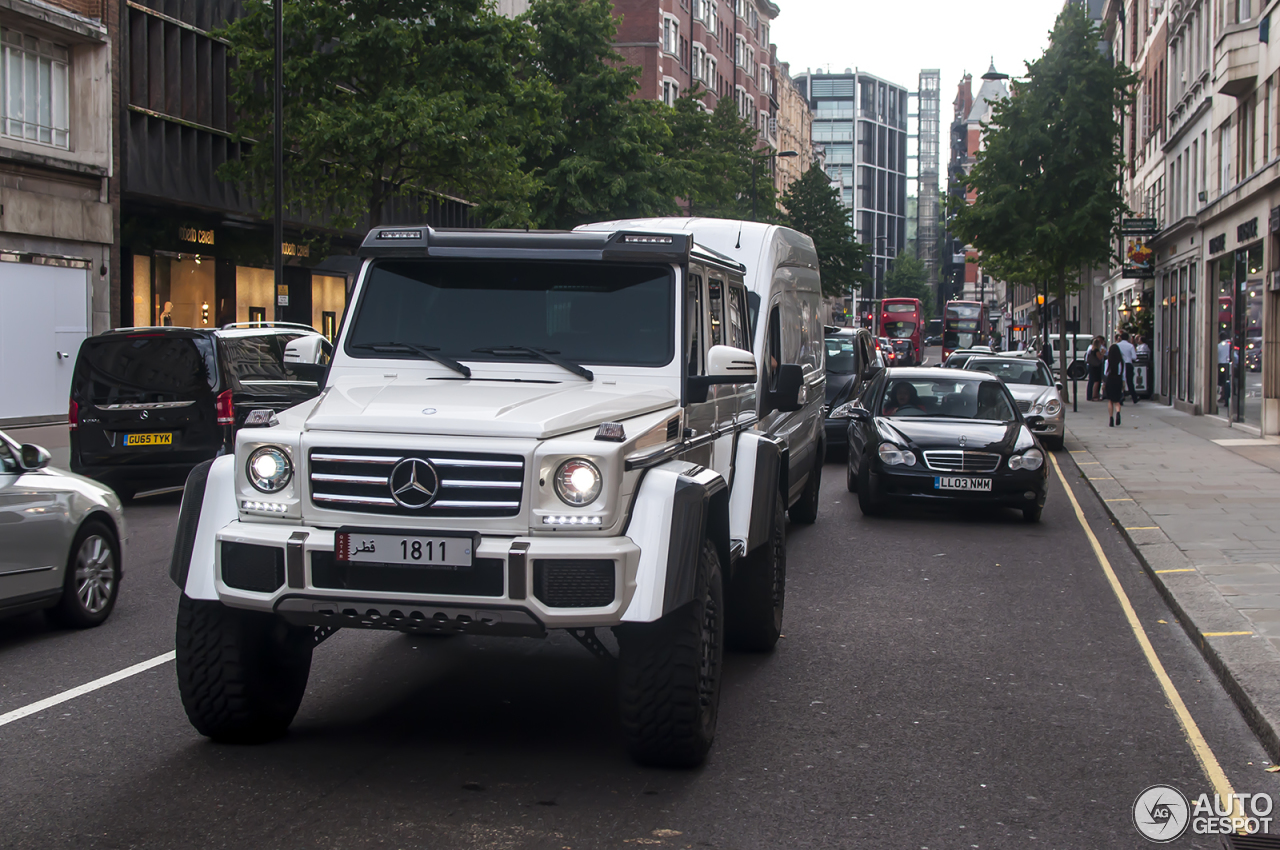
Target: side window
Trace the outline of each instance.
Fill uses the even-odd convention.
[[[0,473],[15,473],[19,471],[16,459],[6,443],[0,441]]]
[[[729,296],[727,305],[728,339],[728,344],[737,348],[750,351],[752,348],[746,306],[745,289],[737,285],[731,285],[728,292]]]
[[[766,384],[771,390],[776,389],[776,379],[778,366],[782,363],[780,321],[780,308],[776,305],[770,309],[766,332],[765,344],[767,353],[766,368]]]
[[[723,325],[724,307],[724,281],[710,278],[708,285],[709,346],[725,344],[725,338]]]
[[[701,330],[703,325],[702,290],[702,276],[697,274],[688,276],[685,310],[686,340],[688,354],[687,375],[702,375],[702,335]]]

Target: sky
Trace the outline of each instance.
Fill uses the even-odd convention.
[[[973,73],[975,93],[993,58],[998,71],[1018,77],[1025,73],[1025,62],[1036,59],[1048,45],[1048,34],[1064,0],[826,0],[775,0],[781,11],[771,25],[771,40],[777,45],[779,61],[788,62],[793,77],[811,68],[842,72],[847,68],[856,68],[916,91],[921,68],[941,69],[943,148],[958,83],[965,72]],[[910,110],[917,111],[913,97]]]

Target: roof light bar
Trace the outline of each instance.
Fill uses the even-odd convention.
[[[402,239],[406,240],[411,239],[422,239],[422,230],[383,230],[378,233],[376,238],[380,240]]]
[[[645,236],[628,234],[623,236],[622,241],[631,243],[654,244],[672,244],[674,239],[670,236]]]

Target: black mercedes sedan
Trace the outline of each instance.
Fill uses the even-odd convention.
[[[858,399],[833,410],[830,416],[848,419],[848,490],[857,493],[860,510],[867,516],[879,514],[894,501],[944,501],[985,504],[1020,509],[1026,522],[1039,522],[1045,501],[1048,475],[1045,452],[1030,429],[1042,417],[1022,416],[1004,384],[991,374],[944,368],[889,368],[869,383]]]

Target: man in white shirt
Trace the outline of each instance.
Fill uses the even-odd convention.
[[[1136,351],[1130,340],[1127,332],[1121,331],[1117,333],[1117,345],[1120,350],[1124,367],[1126,386],[1135,404],[1138,403],[1138,398],[1134,385],[1134,366],[1136,359]]]

